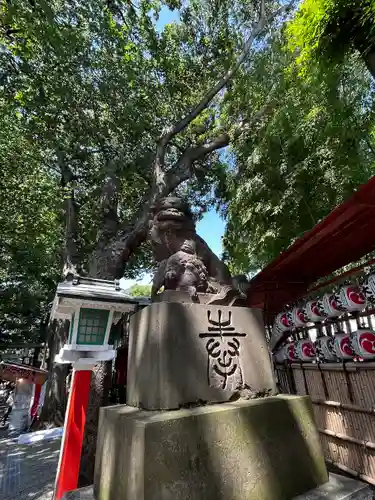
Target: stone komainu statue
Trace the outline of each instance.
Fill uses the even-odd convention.
[[[246,288],[248,284],[246,277],[242,276],[232,278],[227,267],[212,251],[204,240],[197,235],[193,218],[190,208],[182,199],[175,197],[167,197],[158,201],[152,208],[149,236],[151,241],[155,260],[160,264],[154,276],[152,290],[152,299],[156,297],[157,293],[163,286],[165,290],[179,290],[188,292],[193,301],[198,301],[198,292],[214,295],[208,303],[227,305],[246,298]]]

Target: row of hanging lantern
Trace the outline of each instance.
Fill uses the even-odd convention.
[[[359,314],[369,305],[375,305],[375,274],[371,274],[365,278],[361,285],[349,284],[341,287],[338,291],[324,294],[321,298],[310,300],[280,313],[276,316],[273,327],[271,341],[271,347],[275,347],[283,339],[287,339],[273,353],[276,362],[332,362],[353,360],[358,361],[375,359],[375,330],[363,323],[359,324]],[[352,332],[343,330],[342,322],[348,319],[349,315],[357,320],[358,329]],[[308,337],[307,330],[315,326],[318,333],[316,341],[312,342]],[[325,327],[326,334],[322,333]]]

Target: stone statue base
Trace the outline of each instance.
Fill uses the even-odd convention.
[[[153,302],[168,302],[189,303],[194,303],[193,299],[188,293],[184,291],[167,290],[157,295]],[[197,301],[196,303],[204,305],[211,300],[217,296],[216,294],[202,293],[197,292]]]
[[[325,483],[328,479],[318,433],[314,422],[312,406],[309,398],[305,396],[287,396],[283,395],[250,401],[241,401],[175,411],[151,412],[125,406],[101,408],[95,469],[94,494],[96,500],[287,500]]]
[[[191,303],[195,303],[205,305],[210,305],[209,303],[214,300],[218,300],[219,294],[201,293],[198,292],[195,300],[185,291],[167,290],[157,295],[152,302],[168,302]],[[235,300],[235,306],[243,306],[247,307],[246,299],[238,297]]]
[[[327,498],[338,500],[374,500],[372,489],[368,484],[352,478],[332,473],[330,472],[328,482],[327,482],[294,498],[293,500],[327,500]],[[87,487],[69,492],[63,496],[63,500],[95,500],[93,493],[93,486]]]
[[[228,401],[241,395],[250,399],[258,395],[268,395],[276,391],[270,357],[264,335],[264,328],[261,311],[257,309],[175,302],[155,302],[132,316],[130,324],[127,405],[150,410],[169,409],[178,409],[186,406]],[[174,298],[184,292],[174,292],[166,295]]]

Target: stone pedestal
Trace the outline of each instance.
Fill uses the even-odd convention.
[[[355,479],[348,478],[344,476],[331,473],[330,472],[328,482],[294,498],[294,500],[374,500],[373,492],[369,485]],[[67,493],[63,498],[63,500],[95,500],[93,494],[93,489],[92,486],[84,488]]]
[[[229,401],[241,388],[246,387],[257,393],[273,391],[275,387],[269,352],[266,344],[261,310],[237,307],[173,302],[157,302],[143,309],[132,316],[130,326],[127,401],[128,405],[150,410],[165,409],[176,409],[198,403],[209,403]]]
[[[278,396],[250,401],[240,401],[174,411],[146,411],[126,406],[101,408],[95,472],[94,492],[96,500],[290,500],[295,496],[326,482],[328,478],[309,397],[293,396]]]

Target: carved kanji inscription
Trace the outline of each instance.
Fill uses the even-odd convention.
[[[219,309],[217,313],[217,317],[214,319],[210,310],[207,311],[208,326],[206,331],[199,334],[199,338],[206,339],[206,348],[208,356],[207,371],[208,369],[208,382],[210,386],[233,391],[243,386],[243,380],[240,359],[240,339],[246,336],[246,333],[238,332],[232,324],[232,311],[228,311],[227,317],[224,316],[223,311]]]

